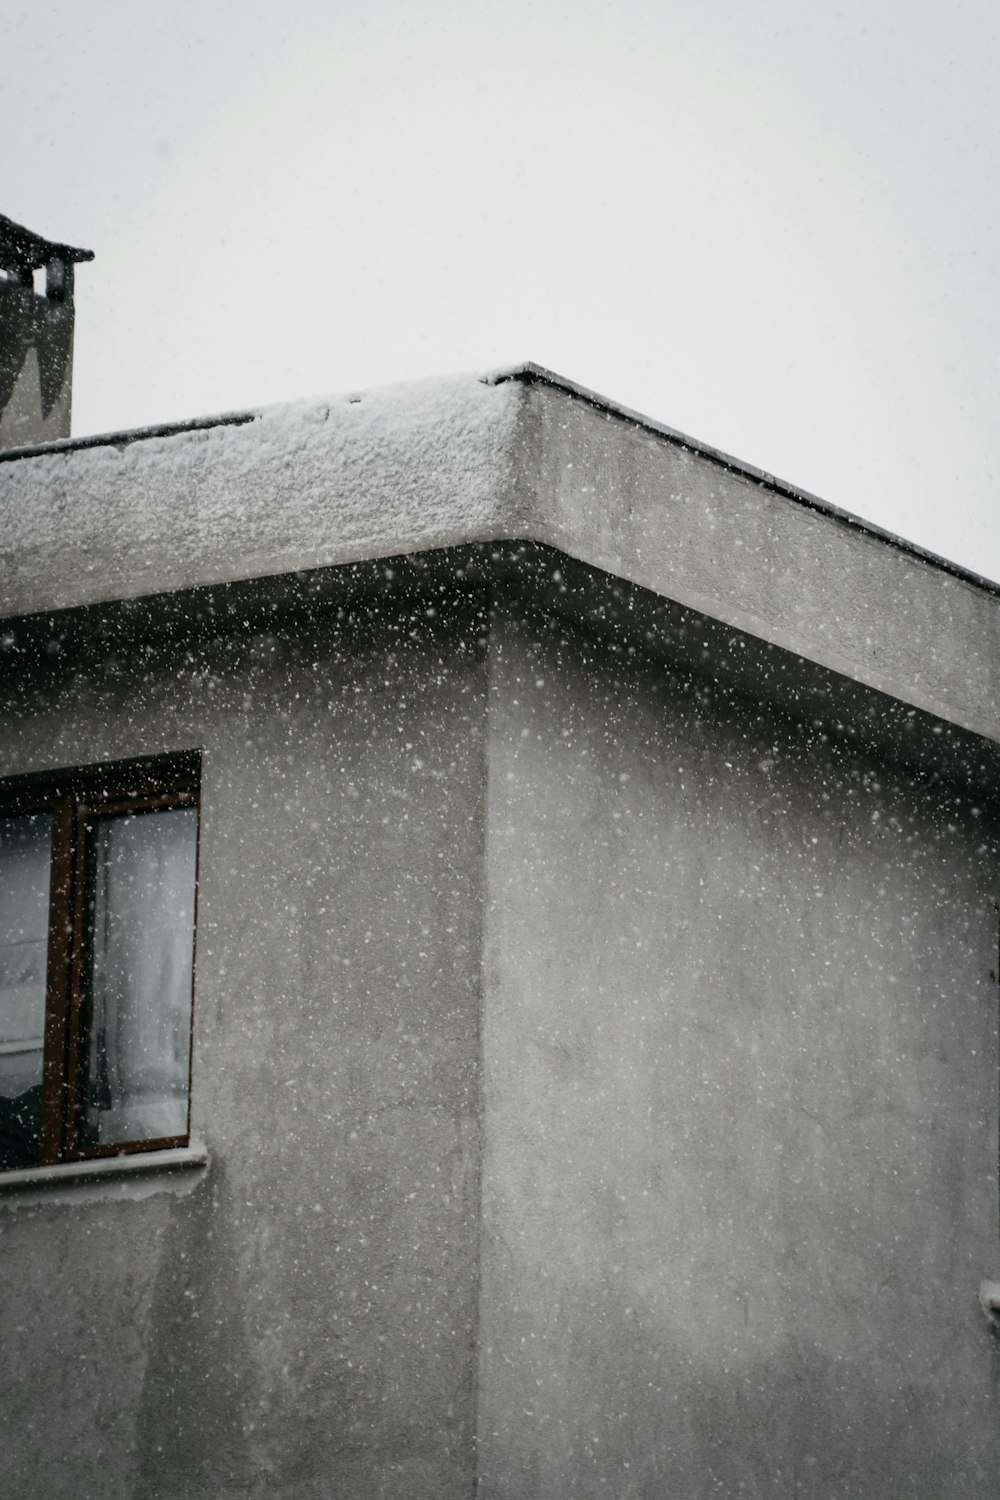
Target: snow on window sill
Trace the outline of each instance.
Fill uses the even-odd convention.
[[[40,1204],[98,1199],[140,1199],[159,1192],[187,1193],[204,1177],[209,1161],[207,1149],[198,1142],[184,1147],[17,1170],[0,1174],[0,1210],[28,1207]]]

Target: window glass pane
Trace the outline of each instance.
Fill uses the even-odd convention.
[[[90,863],[89,998],[84,1039],[82,1140],[90,1145],[183,1135],[187,1132],[193,948],[197,812],[194,807],[105,817],[95,820]]]
[[[0,1170],[30,1165],[38,1161],[40,1132],[52,817],[49,813],[0,818]]]

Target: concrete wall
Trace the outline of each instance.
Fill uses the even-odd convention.
[[[979,1281],[997,1270],[997,837],[980,808],[785,724],[759,704],[730,707],[709,686],[673,681],[666,666],[502,610],[492,633],[484,1002],[484,1136],[479,1447],[480,1492],[491,1500],[748,1496],[994,1497],[1000,1487],[997,1346],[976,1301]]]
[[[976,1303],[979,1280],[997,1274],[997,833],[987,809],[919,772],[876,764],[774,710],[704,676],[616,630],[600,638],[497,594],[489,635],[482,591],[443,589],[428,576],[420,599],[326,595],[312,608],[260,594],[247,620],[210,631],[207,595],[179,610],[96,609],[17,626],[3,649],[0,776],[201,746],[204,762],[192,1125],[212,1158],[204,1175],[0,1201],[0,1489],[33,1500],[354,1500],[484,1495],[493,1500],[747,1496],[994,1497],[1000,1484],[996,1343]]]
[[[78,1187],[24,1206],[0,1199],[0,1491],[19,1500],[329,1500],[329,1496],[467,1497],[472,1484],[477,1265],[479,1002],[485,686],[481,617],[474,600],[377,610],[357,624],[342,612],[212,640],[122,632],[121,612],[88,621],[89,639],[72,656],[60,646],[60,621],[35,652],[8,652],[2,692],[0,775],[200,746],[204,751],[192,1129],[209,1146],[210,1166],[201,1180],[162,1178],[155,1194]]]

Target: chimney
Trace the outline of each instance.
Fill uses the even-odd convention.
[[[46,240],[0,214],[0,450],[37,444],[70,436],[74,312],[73,285],[75,263],[93,259],[93,252]],[[44,291],[35,291],[35,273],[44,268]]]

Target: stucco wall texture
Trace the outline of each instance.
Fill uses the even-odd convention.
[[[491,636],[484,1008],[483,1237],[480,1328],[479,1492],[493,1500],[577,1497],[995,1497],[1000,1480],[996,1345],[977,1303],[978,1279],[997,1256],[997,836],[968,798],[920,785],[902,769],[871,763],[754,703],[726,703],[709,683],[674,681],[664,664],[596,643],[556,622],[498,611]]]
[[[3,775],[193,748],[204,753],[192,1127],[211,1155],[207,1172],[163,1179],[149,1196],[99,1189],[0,1200],[0,1447],[4,1494],[42,1500],[399,1500],[753,1496],[995,1497],[1000,1481],[996,1342],[977,1305],[978,1280],[997,1271],[996,828],[971,798],[864,755],[627,642],[600,639],[485,590],[328,604],[214,634],[118,631],[124,613],[96,610],[74,649],[21,656],[3,678]]]
[[[151,1197],[66,1189],[57,1201],[0,1207],[0,1491],[11,1500],[326,1500],[330,1496],[465,1497],[472,1491],[478,1250],[480,933],[485,737],[485,619],[473,599],[351,620],[345,616],[202,641],[100,639],[72,661],[57,655],[12,670],[3,684],[1,763],[5,774],[197,747],[203,750],[192,1129],[211,1154],[203,1177],[165,1178]]]

